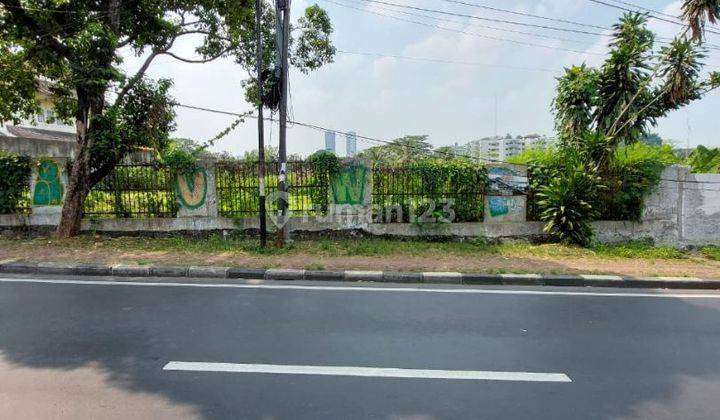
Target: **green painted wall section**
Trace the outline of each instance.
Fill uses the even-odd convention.
[[[207,180],[208,176],[205,168],[197,168],[195,171],[177,176],[176,181],[176,193],[182,206],[188,209],[196,209],[204,205],[207,197]]]
[[[33,193],[33,206],[52,206],[61,205],[64,191],[61,179],[61,173],[57,163],[50,160],[44,160],[39,163],[38,168],[38,172]]]
[[[360,205],[365,204],[366,184],[368,175],[368,171],[367,167],[360,165],[354,165],[345,167],[331,179],[331,185],[335,204]]]

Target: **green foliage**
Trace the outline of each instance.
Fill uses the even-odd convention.
[[[103,168],[109,165],[112,167],[129,153],[144,148],[151,148],[155,150],[164,150],[167,146],[169,141],[168,132],[174,129],[174,121],[175,113],[168,92],[172,84],[169,80],[161,80],[157,82],[141,80],[123,98],[120,102],[109,107],[105,113],[92,117],[92,124],[94,128],[88,133],[91,140],[89,148],[92,168]]]
[[[372,147],[362,151],[357,156],[369,160],[373,166],[377,165],[386,166],[401,166],[410,164],[420,159],[430,158],[432,151],[432,146],[428,141],[428,135],[409,135],[394,140],[388,144]]]
[[[11,154],[0,151],[0,184],[0,214],[8,214],[17,212],[21,203],[26,200],[29,193],[29,186],[31,170],[31,162],[29,157]]]
[[[545,223],[544,231],[564,243],[572,243],[586,246],[592,238],[593,232],[590,222],[600,215],[596,207],[598,193],[602,188],[601,182],[596,166],[587,164],[587,158],[578,152],[570,149],[565,149],[562,158],[562,167],[555,171],[552,178],[547,185],[542,186],[537,195],[539,199],[537,205],[540,211],[539,218]]]
[[[600,138],[606,138],[613,146],[622,143],[630,144],[639,140],[659,118],[700,98],[710,90],[718,86],[712,75],[706,81],[700,81],[700,77],[704,55],[697,46],[682,38],[676,39],[656,53],[653,49],[655,35],[647,27],[647,16],[630,13],[623,16],[614,27],[613,37],[609,45],[610,50],[608,58],[599,68],[591,68],[584,65],[568,68],[558,80],[557,94],[553,102],[553,109],[556,115],[556,128],[560,140],[564,145],[574,146],[586,138],[588,133],[594,133]],[[656,77],[660,80],[653,84]]]
[[[662,171],[667,166],[678,162],[670,145],[655,147],[640,143],[636,143],[628,146],[622,145],[616,149],[603,182],[608,187],[601,194],[599,207],[603,220],[639,220],[641,216],[645,198],[659,182]]]
[[[691,171],[694,173],[720,173],[720,148],[709,149],[704,146],[700,145],[689,156],[684,163],[691,167]]]
[[[11,121],[16,124],[22,119],[28,119],[32,118],[40,110],[36,95],[38,88],[36,78],[36,73],[28,61],[27,52],[23,51],[12,50],[8,44],[0,40],[0,121]]]
[[[708,246],[702,248],[701,253],[707,258],[712,259],[710,260],[720,261],[720,247],[714,246]]]
[[[665,246],[654,246],[651,241],[636,240],[627,242],[615,244],[594,244],[590,249],[599,255],[607,257],[623,258],[642,259],[664,259],[668,260],[675,259],[684,259],[688,256],[676,248]]]
[[[402,167],[376,167],[373,172],[373,202],[377,218],[392,218],[390,212],[401,211],[405,222],[410,221],[410,215],[420,216],[424,214],[440,222],[451,219],[457,222],[474,222],[481,221],[483,216],[483,202],[482,195],[486,192],[489,182],[486,168],[480,166],[467,159],[454,159],[426,158]],[[430,207],[430,202],[434,203],[434,208]]]
[[[321,150],[314,153],[307,158],[306,162],[312,169],[310,184],[321,186],[321,188],[312,188],[310,194],[313,205],[318,206],[320,211],[323,213],[327,212],[329,204],[329,191],[331,179],[334,175],[338,174],[342,167],[342,161],[333,153],[325,150]]]

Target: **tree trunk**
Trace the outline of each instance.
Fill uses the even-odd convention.
[[[89,124],[91,115],[92,104],[91,95],[86,91],[78,89],[77,94],[78,100],[76,114],[76,130],[78,145],[78,152],[70,172],[60,219],[57,230],[57,236],[61,238],[67,238],[77,236],[80,232],[84,202],[92,186],[90,182],[90,160],[88,138]]]
[[[80,233],[83,209],[85,200],[91,188],[87,175],[88,165],[87,153],[80,152],[77,158],[73,163],[69,178],[68,185],[63,205],[60,221],[57,230],[58,237],[63,238],[67,238],[75,236]]]

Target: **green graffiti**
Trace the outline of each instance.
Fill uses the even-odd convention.
[[[176,185],[176,193],[182,206],[187,209],[195,209],[204,206],[207,194],[207,172],[202,168],[198,168],[191,172],[177,176]]]
[[[334,200],[334,204],[340,204],[359,205],[364,203],[365,195],[365,186],[367,178],[367,170],[366,166],[354,165],[343,168],[338,174],[334,176],[331,182]]]
[[[63,188],[60,176],[60,170],[56,162],[49,160],[44,160],[39,163],[37,177],[35,181],[35,185],[33,195],[33,205],[38,206],[53,206],[62,204],[63,192]]]

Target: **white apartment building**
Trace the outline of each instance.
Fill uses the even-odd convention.
[[[543,136],[533,134],[528,136],[508,137],[489,137],[469,142],[464,147],[464,153],[474,158],[490,162],[495,161],[504,161],[511,157],[516,156],[520,154],[527,149],[536,148],[545,148],[549,146],[553,140]],[[456,144],[455,148],[459,148]]]

